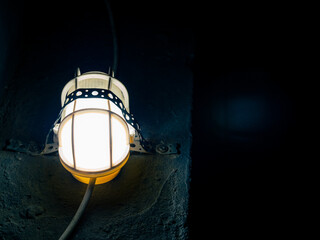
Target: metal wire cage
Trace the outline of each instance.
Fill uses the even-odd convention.
[[[123,109],[129,110],[129,98],[127,90],[121,82],[114,78],[102,72],[89,72],[78,76],[67,83],[64,88],[61,95],[61,102],[63,109],[61,115],[61,121],[58,132],[59,148],[59,154],[62,165],[78,180],[85,183],[89,183],[89,179],[93,177],[97,178],[96,184],[101,184],[109,181],[116,177],[129,158],[130,152],[130,143],[135,135],[135,130],[126,120],[122,113]],[[120,98],[119,103],[111,100],[115,98]]]

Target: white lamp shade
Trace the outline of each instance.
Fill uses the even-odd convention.
[[[102,72],[93,71],[85,73],[69,81],[65,86],[62,91],[61,96],[61,106],[63,106],[67,95],[73,92],[77,95],[76,87],[78,89],[83,88],[87,89],[94,88],[104,89],[108,89],[114,93],[122,102],[127,111],[130,112],[129,105],[129,97],[128,92],[125,86],[118,80]],[[95,101],[99,99],[85,99],[85,101],[78,101],[83,99],[77,99],[77,109],[81,109],[91,107],[95,107],[103,109],[106,109],[107,103],[106,101]],[[111,102],[111,111],[116,112],[119,116],[123,117],[120,109],[114,104]],[[73,109],[68,105],[65,107],[69,109],[62,112],[61,119],[71,113]],[[135,129],[129,124],[128,124],[130,135],[134,137]],[[88,104],[90,101],[95,104]],[[77,84],[75,83],[77,79]],[[103,100],[102,98],[98,100]]]

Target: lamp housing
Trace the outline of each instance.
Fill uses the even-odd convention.
[[[61,104],[63,108],[61,114],[61,122],[57,131],[59,146],[58,150],[61,163],[77,180],[88,184],[90,178],[97,178],[96,184],[101,184],[110,181],[116,177],[129,158],[130,152],[130,144],[134,140],[135,130],[126,120],[123,114],[123,108],[129,113],[129,96],[126,88],[120,81],[102,72],[88,72],[71,79],[65,86],[61,94]],[[110,101],[113,99],[118,101]]]

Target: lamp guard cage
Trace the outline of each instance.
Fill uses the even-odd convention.
[[[132,114],[127,111],[121,99],[116,96],[112,91],[104,89],[92,88],[88,89],[82,88],[78,89],[66,96],[65,102],[62,108],[63,109],[64,109],[66,105],[76,100],[76,99],[85,98],[95,98],[106,99],[110,101],[120,108],[123,116],[126,122],[132,126],[136,131],[137,136],[139,140],[140,144],[146,152],[150,152],[151,154],[154,150],[152,148],[151,144],[146,140],[144,138],[141,132],[141,128],[140,126]]]
[[[66,96],[65,100],[57,119],[53,124],[48,133],[46,139],[44,148],[41,152],[40,155],[49,154],[58,151],[58,144],[56,135],[53,136],[53,142],[49,143],[49,138],[52,132],[54,132],[57,127],[61,118],[62,113],[67,105],[78,99],[93,98],[110,100],[113,103],[120,109],[122,114],[125,121],[136,130],[135,135],[133,141],[130,145],[130,151],[145,153],[149,153],[170,154],[179,154],[179,144],[165,144],[162,142],[158,144],[153,145],[143,137],[140,126],[132,113],[129,113],[126,109],[121,99],[117,96],[111,91],[107,89],[93,88],[78,88]],[[35,155],[39,155],[39,154],[33,153],[29,154]]]
[[[130,146],[130,150],[139,152],[150,153],[155,153],[156,151],[154,147],[152,147],[151,143],[144,138],[141,132],[141,128],[135,118],[133,114],[128,112],[125,107],[121,99],[115,95],[112,91],[106,89],[92,88],[79,88],[74,91],[66,96],[65,101],[58,116],[58,117],[52,126],[47,136],[45,146],[41,154],[47,154],[58,151],[58,145],[55,139],[53,143],[49,143],[49,137],[51,132],[57,125],[61,118],[61,115],[66,106],[71,103],[77,99],[91,98],[106,99],[110,101],[116,105],[121,110],[124,120],[129,124],[136,130],[135,134],[134,141]]]
[[[60,157],[60,160],[61,164],[72,173],[81,176],[86,177],[90,176],[91,177],[100,177],[105,176],[108,171],[108,173],[113,172],[117,169],[118,171],[119,167],[122,167],[126,163],[128,159],[130,154],[128,152],[126,155],[123,161],[115,165],[113,164],[112,155],[112,151],[110,147],[110,168],[106,170],[90,172],[90,171],[77,170],[76,164],[76,160],[75,155],[73,155],[73,162],[73,166],[70,166],[65,163]],[[96,108],[86,108],[88,109],[83,109],[77,110],[73,112],[66,116],[62,122],[66,119],[70,118],[71,117],[73,118],[77,113],[95,111],[104,112],[109,113],[109,119],[110,119],[112,115],[120,120],[125,124],[125,120],[124,120],[117,114],[109,110],[102,109]],[[74,154],[74,141],[72,137],[72,149],[73,154]],[[110,129],[110,139],[112,135],[112,132]],[[74,131],[72,127],[72,134],[74,134]],[[127,131],[129,131],[128,127],[126,124]]]

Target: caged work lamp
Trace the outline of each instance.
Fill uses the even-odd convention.
[[[61,123],[55,126],[54,131],[57,135],[59,145],[58,150],[61,163],[78,181],[88,184],[91,177],[96,179],[96,184],[100,184],[108,182],[116,177],[129,158],[130,152],[130,144],[142,152],[146,152],[147,146],[146,142],[139,132],[140,127],[133,117],[129,112],[129,98],[127,90],[123,84],[118,80],[102,72],[88,72],[81,75],[78,69],[77,76],[68,82],[63,89],[61,96]]]
[[[46,154],[58,151],[61,164],[67,170],[79,181],[88,185],[85,195],[75,215],[65,231],[59,239],[63,240],[68,238],[82,215],[92,193],[95,184],[102,184],[110,181],[118,175],[121,169],[129,159],[130,151],[145,153],[174,154],[178,152],[178,148],[171,144],[160,144],[153,146],[143,138],[140,127],[133,115],[129,111],[129,98],[128,93],[124,85],[112,75],[101,72],[89,72],[82,74],[78,68],[75,78],[69,81],[62,90],[61,97],[61,102],[62,108],[59,115],[52,128],[47,136],[45,147],[41,154]],[[54,133],[53,143],[47,143],[52,129]]]

